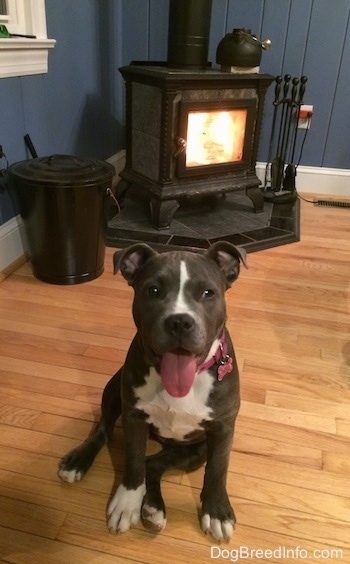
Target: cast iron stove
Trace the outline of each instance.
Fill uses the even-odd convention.
[[[169,227],[173,216],[182,200],[207,196],[220,196],[228,192],[245,189],[253,204],[255,212],[263,211],[264,201],[255,169],[265,94],[274,77],[264,74],[234,74],[209,68],[196,70],[178,69],[159,63],[137,63],[120,68],[126,87],[126,164],[121,174],[122,182],[118,189],[120,194],[131,184],[137,185],[141,197],[149,199],[151,224],[158,229],[165,229]]]

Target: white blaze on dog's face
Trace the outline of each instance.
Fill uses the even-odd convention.
[[[185,290],[185,285],[190,279],[185,260],[180,260],[179,284],[179,290],[173,308],[173,314],[177,314],[188,313],[189,307],[186,301]]]

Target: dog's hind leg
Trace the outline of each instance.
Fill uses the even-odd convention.
[[[113,432],[114,425],[121,412],[121,396],[120,392],[121,380],[121,368],[111,379],[107,384],[103,393],[101,409],[101,419],[86,440],[78,447],[64,456],[60,462],[58,469],[58,474],[61,479],[70,483],[81,480],[87,472],[93,463],[97,455],[110,438]]]
[[[162,451],[146,458],[146,493],[143,500],[141,515],[144,527],[154,532],[159,532],[165,528],[166,524],[166,508],[162,497],[160,484],[162,475],[168,470],[173,469],[183,470],[189,472],[195,470],[204,464],[207,454],[205,441],[189,445],[169,444],[165,444]]]

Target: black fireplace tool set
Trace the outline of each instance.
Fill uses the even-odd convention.
[[[291,75],[287,74],[283,76],[277,76],[275,80],[275,97],[273,103],[274,108],[267,163],[265,171],[264,188],[264,198],[269,201],[285,203],[296,201],[297,196],[295,183],[297,164],[295,164],[295,157],[298,134],[298,118],[306,87],[307,77],[303,75],[300,79],[296,77],[292,79]]]

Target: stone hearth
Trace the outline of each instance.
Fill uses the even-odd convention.
[[[203,250],[218,239],[228,241],[234,244],[243,246],[249,252],[257,251],[299,241],[299,219],[300,209],[298,200],[292,204],[276,204],[265,201],[264,212],[255,214],[252,203],[246,195],[245,190],[238,191],[226,194],[225,198],[201,200],[184,203],[176,213],[169,229],[160,231],[152,227],[149,220],[149,201],[133,197],[131,186],[121,212],[109,221],[108,228],[107,245],[113,247],[124,247],[137,242],[146,242],[159,251],[179,249],[187,249],[197,251]]]

